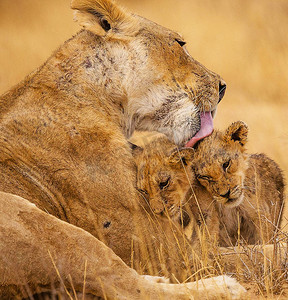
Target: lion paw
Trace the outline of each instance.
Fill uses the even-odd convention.
[[[144,275],[140,275],[146,280],[148,280],[155,283],[170,283],[170,282],[169,278],[158,276]]]
[[[222,275],[224,276],[219,276],[211,278],[218,287],[224,287],[224,290],[226,287],[231,296],[231,299],[239,299],[246,293],[246,289],[235,279],[226,275]]]

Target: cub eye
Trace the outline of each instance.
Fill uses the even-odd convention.
[[[224,171],[226,172],[229,167],[231,163],[231,160],[229,160],[222,165]]]
[[[175,40],[182,48],[186,43],[186,42],[176,39]]]
[[[138,189],[137,190],[144,196],[148,196],[148,192],[146,190]]]
[[[203,176],[205,175],[201,176],[203,175],[197,175],[197,178],[200,179],[208,181],[211,181],[212,178],[208,176]]]
[[[187,162],[185,158],[183,156],[182,161],[185,166],[187,166]]]
[[[163,189],[168,187],[170,182],[170,177],[168,177],[167,180],[159,183],[159,187],[162,191]]]

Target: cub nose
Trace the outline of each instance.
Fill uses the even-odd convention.
[[[230,195],[230,190],[228,190],[228,192],[226,194],[220,195],[221,197],[229,199]]]
[[[219,83],[219,99],[218,103],[221,101],[224,96],[226,89],[226,85],[225,81],[221,79]]]

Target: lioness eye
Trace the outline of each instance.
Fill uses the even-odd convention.
[[[231,160],[229,160],[223,164],[223,170],[226,171],[227,171],[228,167],[230,166]]]
[[[162,191],[164,188],[168,187],[170,180],[170,176],[166,181],[161,182],[160,181],[159,186]]]
[[[175,40],[182,48],[186,43],[186,42],[176,39]]]

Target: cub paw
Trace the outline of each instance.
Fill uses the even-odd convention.
[[[142,279],[143,278],[146,280],[148,280],[155,283],[170,283],[170,280],[169,279],[165,277],[155,276],[146,275],[142,275]]]
[[[235,279],[231,277],[224,275],[223,276],[219,276],[211,278],[218,287],[224,287],[230,295],[231,297],[231,299],[241,299],[246,292],[246,289]]]

